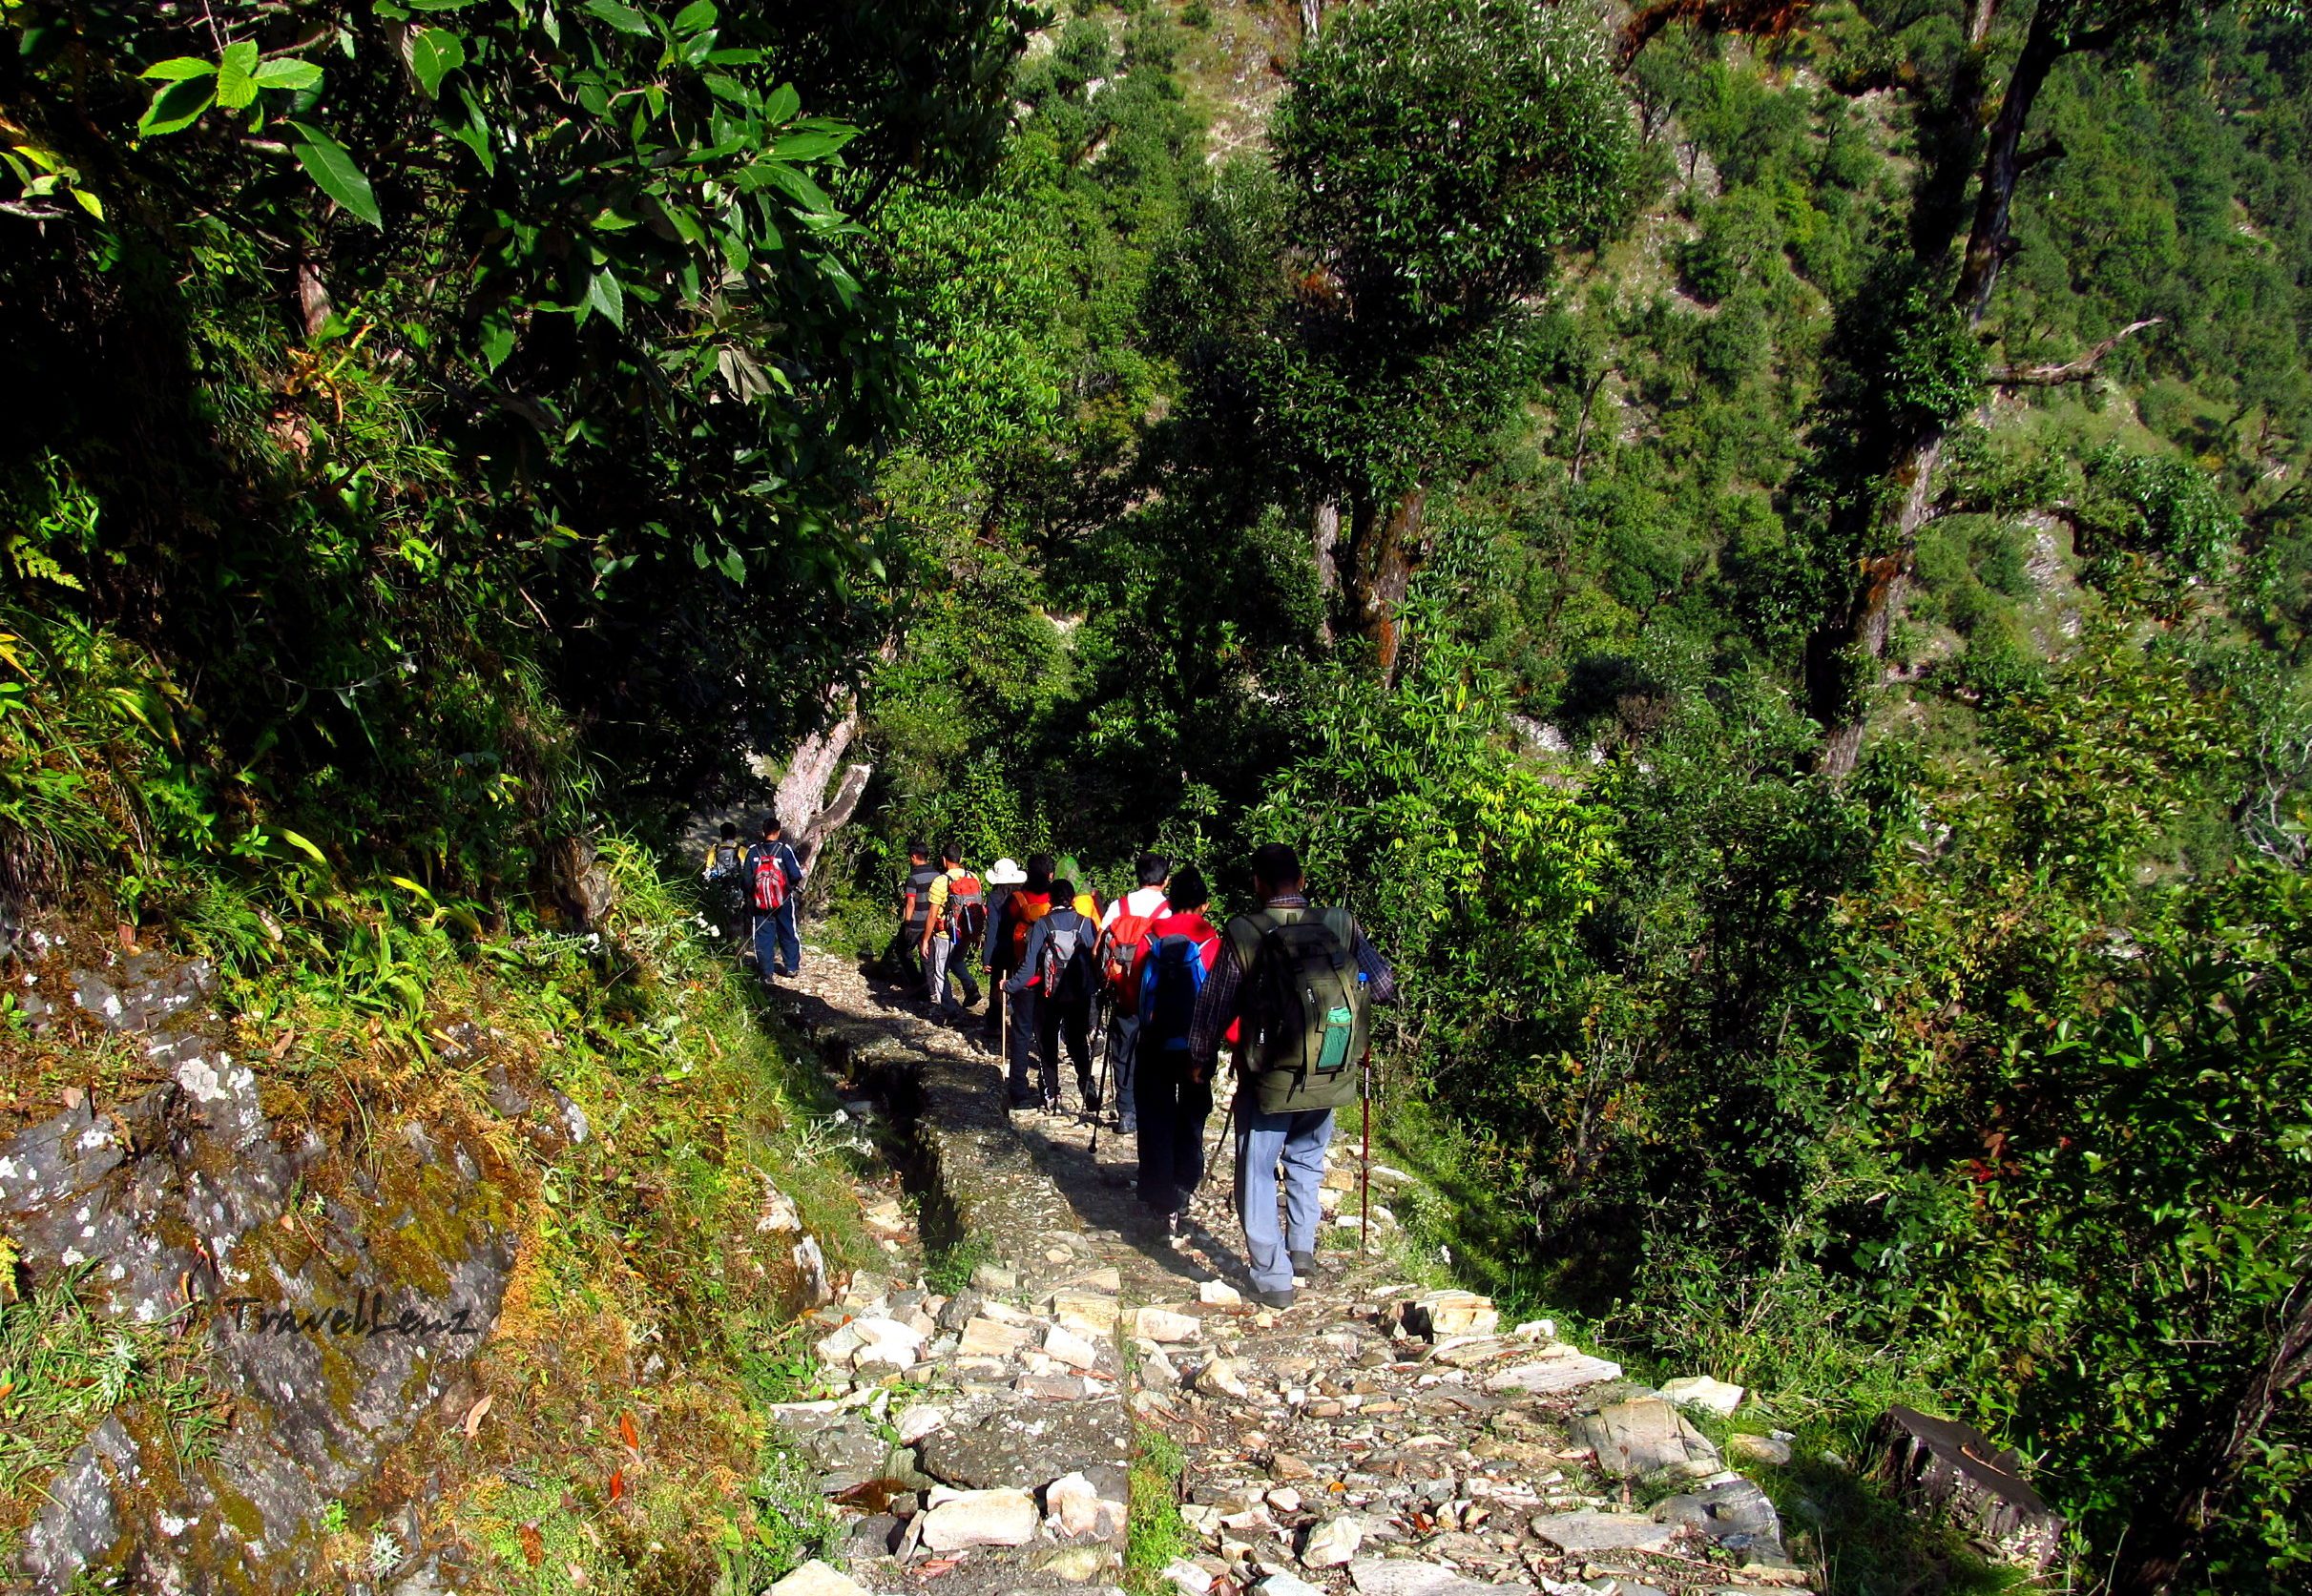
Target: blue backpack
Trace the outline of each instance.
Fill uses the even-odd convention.
[[[1197,940],[1181,933],[1148,939],[1139,1006],[1142,1023],[1142,1046],[1153,1040],[1161,1050],[1185,1051],[1195,1009],[1207,974]]]

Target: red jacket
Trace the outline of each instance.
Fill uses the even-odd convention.
[[[1201,914],[1194,911],[1181,911],[1165,914],[1152,922],[1133,973],[1133,986],[1136,991],[1144,975],[1148,951],[1157,940],[1169,936],[1188,936],[1197,945],[1198,954],[1208,975],[1214,966],[1220,943],[1220,935]],[[1225,1040],[1232,1045],[1239,1039],[1239,1023],[1232,1022]]]

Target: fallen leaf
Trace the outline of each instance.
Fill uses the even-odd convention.
[[[544,1550],[542,1537],[533,1523],[524,1523],[518,1527],[517,1534],[527,1562],[532,1568],[537,1566],[543,1562]]]
[[[614,1503],[622,1499],[625,1493],[625,1484],[622,1470],[614,1470],[609,1480],[609,1497]]]
[[[267,1051],[267,1057],[276,1060],[280,1060],[295,1043],[297,1036],[295,1030],[285,1030],[280,1038]]]
[[[126,951],[134,951],[135,947],[136,928],[133,923],[122,922],[116,923],[116,935],[120,947]]]
[[[912,1572],[918,1579],[928,1579],[947,1572],[958,1565],[960,1560],[953,1558],[935,1558],[917,1566]]]
[[[493,1405],[494,1396],[486,1392],[468,1411],[463,1421],[464,1434],[469,1441],[475,1438],[482,1421]]]
[[[631,1413],[621,1412],[618,1422],[619,1434],[626,1446],[631,1449],[639,1450],[638,1433]]]

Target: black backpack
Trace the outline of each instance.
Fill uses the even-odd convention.
[[[1048,924],[1043,955],[1043,990],[1051,1000],[1067,1003],[1090,1000],[1097,985],[1097,968],[1093,954],[1091,922],[1073,910],[1056,909],[1052,918],[1068,915],[1067,924]]]
[[[1338,1080],[1361,1063],[1369,1032],[1370,998],[1351,949],[1355,926],[1344,909],[1266,911],[1233,922],[1229,929],[1240,966],[1250,971],[1244,1027],[1249,1055],[1260,1070],[1298,1074],[1308,1087]]]

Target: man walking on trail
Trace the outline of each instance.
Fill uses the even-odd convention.
[[[1189,1065],[1209,1076],[1230,1021],[1239,1021],[1235,1199],[1244,1232],[1255,1299],[1274,1309],[1291,1306],[1295,1275],[1312,1268],[1321,1210],[1320,1191],[1336,1109],[1359,1101],[1371,1005],[1396,1001],[1394,973],[1345,910],[1310,904],[1298,854],[1286,844],[1269,843],[1256,850],[1251,862],[1260,911],[1229,921],[1215,965],[1197,1001],[1188,1046]],[[1277,1180],[1280,1160],[1284,1171],[1287,1232],[1280,1234]]]
[[[920,950],[928,976],[927,996],[935,1015],[952,1021],[981,1001],[981,992],[971,970],[971,952],[985,932],[987,921],[985,894],[978,878],[962,868],[959,845],[951,841],[941,848],[941,873],[929,885],[929,911]],[[950,974],[962,985],[965,995],[960,1005],[954,1001],[948,987]]]
[[[1040,1061],[1040,1102],[1046,1113],[1061,1112],[1059,1052],[1063,1041],[1073,1063],[1085,1112],[1097,1112],[1098,1092],[1091,1074],[1089,1035],[1092,1005],[1098,985],[1094,952],[1097,925],[1073,905],[1073,888],[1067,881],[1054,881],[1050,888],[1050,910],[1032,923],[1020,964],[1006,986],[1014,993],[1026,992],[1033,982],[1037,1048]]]
[[[984,1045],[989,1052],[1001,1051],[1007,998],[1002,985],[1010,966],[1005,933],[1007,908],[1014,891],[1027,881],[1026,873],[1011,858],[999,858],[987,875],[987,931],[982,940],[982,968],[989,978],[988,1005],[984,1021]]]
[[[799,973],[801,950],[797,927],[797,895],[803,874],[794,850],[782,839],[782,823],[774,813],[762,818],[761,839],[748,848],[741,865],[741,885],[749,908],[751,935],[759,974],[766,982],[774,976],[790,977]]]
[[[930,886],[940,874],[940,867],[930,861],[928,845],[918,839],[908,842],[909,872],[902,883],[899,896],[899,925],[886,957],[889,976],[904,985],[922,985],[924,978],[920,956],[930,911]]]
[[[1109,904],[1100,923],[1100,959],[1104,985],[1114,1008],[1108,1040],[1109,1075],[1117,1108],[1119,1132],[1128,1136],[1135,1133],[1137,1109],[1133,1088],[1136,1040],[1140,1026],[1138,980],[1142,954],[1152,922],[1170,909],[1166,887],[1171,872],[1170,860],[1160,854],[1143,853],[1135,861],[1136,887]]]
[[[726,820],[720,824],[719,838],[707,848],[701,880],[706,883],[709,910],[721,935],[737,939],[745,929],[746,901],[741,879],[745,849],[737,824]]]
[[[1197,1002],[1218,955],[1221,938],[1205,918],[1209,896],[1200,871],[1185,866],[1169,880],[1171,906],[1151,924],[1135,969],[1137,1067],[1133,1079],[1139,1153],[1138,1196],[1175,1242],[1185,1237],[1187,1203],[1203,1175],[1202,1132],[1214,1103],[1210,1075],[1190,1064],[1189,1044]]]
[[[1032,1060],[1038,1035],[1040,972],[1026,961],[1027,946],[1034,926],[1052,910],[1052,859],[1046,853],[1029,859],[1024,881],[1006,898],[999,924],[991,936],[988,968],[1000,985],[1009,1017],[1007,1047],[1008,1102],[1014,1111],[1041,1105],[1044,1096],[1034,1082]]]

